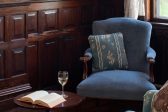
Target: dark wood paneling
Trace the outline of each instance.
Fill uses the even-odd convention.
[[[95,8],[91,5],[87,6],[85,6],[81,7],[81,24],[83,25],[87,25],[92,24],[92,23],[94,19],[94,9],[92,8]]]
[[[102,16],[99,18],[104,19],[112,17],[113,13],[113,8],[111,8],[112,6],[112,1],[108,0],[104,1],[103,0],[99,0],[99,6],[100,10],[99,8],[100,12],[100,16]]]
[[[4,37],[5,37],[4,34],[4,23],[5,25],[4,21],[4,17],[0,17],[0,42],[5,40]]]
[[[70,75],[69,83],[66,87],[70,90],[75,90],[77,84],[80,80],[78,78],[82,72],[80,68],[80,63],[78,59],[81,54],[81,46],[82,40],[79,36],[80,32],[83,27],[79,26],[86,26],[92,23],[94,16],[93,11],[89,11],[94,9],[92,1],[87,0],[86,2],[78,1],[68,1],[39,2],[34,2],[29,5],[14,7],[16,6],[8,7],[4,7],[2,11],[0,8],[0,48],[1,52],[0,61],[0,73],[4,80],[0,80],[0,91],[4,91],[4,89],[22,85],[29,82],[34,89],[44,88],[48,86],[54,85],[58,85],[57,78],[57,74],[58,70],[64,69],[68,71]]]
[[[105,19],[115,17],[123,17],[124,15],[124,0],[98,0],[98,14],[99,12],[98,16],[99,14],[98,18],[101,19]]]
[[[37,42],[32,42],[28,44],[26,48],[26,57],[27,59],[26,64],[27,62],[26,66],[27,65],[26,69],[27,67],[27,72],[30,78],[30,82],[32,88],[33,86],[33,89],[37,89],[39,85],[38,84],[37,82],[39,81],[38,76],[39,76],[38,73],[38,68],[37,70],[38,64],[38,49]]]
[[[76,7],[74,8],[63,8],[59,9],[59,28],[64,30],[69,29],[76,27],[78,27],[80,22],[81,22],[81,12],[80,8]]]
[[[4,58],[4,51],[2,50],[0,50],[0,79],[3,79],[4,77],[4,65],[5,67]]]
[[[69,32],[71,33],[66,33],[59,37],[59,48],[58,55],[59,53],[59,58],[58,65],[59,63],[58,69],[61,70],[65,70],[69,72],[69,79],[67,84],[65,88],[70,91],[75,90],[77,85],[78,84],[80,80],[79,79],[80,75],[77,74],[81,74],[80,67],[80,63],[79,59],[80,55],[80,46],[78,45],[80,38],[79,40],[79,36],[77,32]]]
[[[55,85],[61,88],[55,88],[57,90],[62,88],[58,83],[57,78],[57,74],[58,70],[67,70],[69,73],[69,79],[68,83],[64,89],[69,90],[75,91],[77,84],[81,81],[82,75],[82,64],[79,60],[79,57],[83,55],[84,50],[89,46],[87,38],[91,33],[91,25],[94,20],[111,17],[123,16],[123,0],[64,0],[54,1],[38,0],[31,2],[26,2],[15,0],[14,3],[11,3],[3,5],[0,2],[0,7],[3,6],[3,8],[0,8],[0,73],[0,77],[4,78],[0,82],[0,93],[2,92],[5,94],[1,94],[4,99],[8,99],[6,94],[14,94],[31,89],[31,85],[34,90],[41,88],[43,89],[48,86]],[[3,104],[3,100],[1,104]],[[0,101],[1,103],[1,96]]]
[[[39,32],[42,32],[52,30],[58,30],[58,10],[56,9],[51,9],[53,10],[48,10],[40,11],[39,14]]]
[[[9,31],[11,31],[11,38],[10,36],[11,40],[13,40],[23,38],[25,38],[25,15],[23,14],[19,14],[21,15],[15,15],[11,16],[10,22],[9,25],[9,29],[10,27]]]
[[[58,64],[58,48],[57,39],[55,38],[51,38],[53,39],[48,39],[40,41],[39,44],[39,69],[40,77],[39,75],[40,81],[40,87],[45,87],[53,85],[57,83],[57,73],[58,69],[57,71],[59,65]],[[50,37],[49,35],[48,37]]]
[[[11,61],[12,68],[11,66],[12,70],[11,68],[12,75],[17,75],[24,74],[26,71],[25,67],[26,65],[26,53],[25,48],[15,48],[11,50],[12,58],[12,63]]]
[[[1,80],[0,83],[0,87],[2,91],[6,91],[3,89],[6,89],[12,87],[13,87],[24,84],[29,83],[29,76],[27,74],[23,74],[21,75],[15,76],[8,78],[4,79],[6,80]],[[15,91],[12,92],[15,93]],[[2,97],[1,95],[0,97]]]
[[[157,55],[156,56],[156,61],[154,66],[155,82],[155,83],[160,84],[164,84],[168,79],[168,68],[167,70],[168,62],[168,48],[167,50],[168,46],[168,31],[167,33],[168,29],[168,26],[166,25],[157,24],[153,24],[153,30],[152,34],[151,43],[152,46],[155,50]]]
[[[27,34],[33,33],[37,33],[38,30],[37,27],[38,26],[37,21],[38,15],[37,17],[37,12],[30,12],[26,14],[26,22],[27,30]]]
[[[110,17],[124,17],[124,0],[112,0],[112,3],[113,15]],[[110,10],[110,7],[109,8]],[[111,1],[111,0],[110,0],[110,1]]]
[[[59,37],[59,69],[71,70],[72,66],[71,64],[75,62],[73,61],[76,60],[76,57],[73,57],[76,52],[75,53],[77,45],[76,37],[77,39],[76,35],[74,35],[70,33],[69,34],[65,34]]]
[[[31,0],[18,0],[20,1],[16,0],[1,0],[0,3],[0,8],[7,7],[21,6],[29,5]]]
[[[26,91],[31,89],[30,84],[27,83],[21,84],[22,79],[23,81],[27,81],[26,80],[24,80],[28,78],[26,77],[23,75],[24,76],[20,76],[16,78],[8,79],[8,82],[6,86],[8,88],[4,89],[1,89],[0,92],[0,102],[1,100],[0,106],[2,107],[1,104],[3,105],[4,102],[9,99],[12,99],[13,102],[13,98],[11,98],[15,96],[20,92]],[[20,79],[20,82],[18,81],[16,81],[20,83],[19,85],[20,86],[15,86],[14,83],[15,85],[14,81],[15,83],[16,79]],[[3,84],[1,81],[0,84],[4,85]],[[0,110],[1,110],[5,107],[1,108]],[[13,84],[13,86],[10,85]],[[10,105],[5,105],[8,106]],[[1,85],[0,86],[3,87]],[[4,112],[3,110],[2,112]]]

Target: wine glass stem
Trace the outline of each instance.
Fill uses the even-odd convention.
[[[64,97],[64,86],[62,86],[62,94]]]

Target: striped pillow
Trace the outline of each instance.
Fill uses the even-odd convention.
[[[103,35],[90,35],[88,39],[89,41],[90,46],[92,50],[93,55],[93,59],[92,70],[95,71],[109,70],[116,69],[126,69],[128,68],[128,64],[127,60],[124,46],[123,37],[122,33],[118,32],[120,33],[115,33]]]

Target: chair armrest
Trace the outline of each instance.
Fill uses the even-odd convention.
[[[150,47],[148,47],[147,52],[147,60],[150,64],[155,62],[156,52],[154,51],[155,50]]]
[[[157,90],[150,90],[146,92],[144,96],[143,105],[143,112],[152,112],[151,105],[153,96],[159,91]]]
[[[83,57],[80,57],[80,60],[84,63],[83,66],[83,79],[86,79],[88,75],[88,63],[91,59],[92,57],[92,53],[90,48],[88,48],[85,52]]]
[[[92,56],[92,52],[91,48],[89,48],[85,51],[84,56],[86,56],[90,57],[91,60]]]
[[[150,66],[149,70],[150,69],[149,73],[150,79],[153,83],[154,81],[154,75],[153,70],[153,66],[155,62],[156,52],[154,51],[155,50],[150,47],[148,47],[147,52],[147,61],[150,65],[149,68]]]

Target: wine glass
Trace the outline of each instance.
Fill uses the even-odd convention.
[[[62,86],[62,96],[65,98],[69,97],[64,93],[64,87],[68,80],[68,72],[66,71],[58,71],[58,80],[59,82]]]

